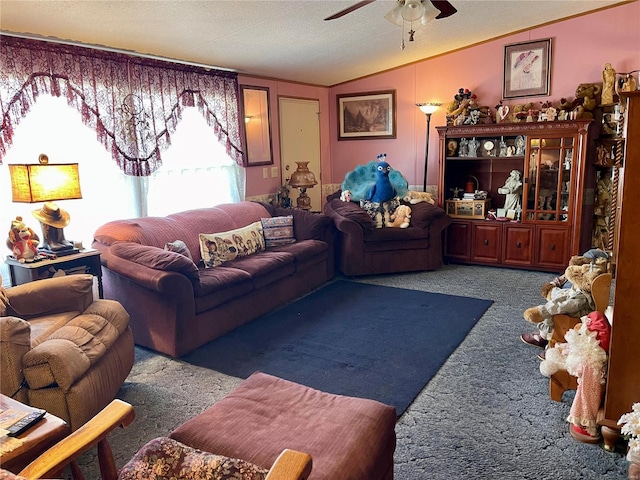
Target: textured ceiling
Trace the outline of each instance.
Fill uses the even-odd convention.
[[[356,0],[221,1],[171,0],[124,1],[116,0],[0,0],[0,29],[4,32],[69,41],[81,44],[105,47],[233,70],[241,73],[326,86],[330,86],[423,59],[514,32],[623,2],[616,0],[450,0],[459,12],[450,17],[430,22],[426,26],[414,25],[415,41],[409,42],[404,28],[406,49],[400,50],[403,29],[385,20],[384,15],[393,7],[395,0],[378,0],[336,20],[322,21],[327,17],[353,4]]]

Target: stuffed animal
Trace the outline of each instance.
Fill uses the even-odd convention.
[[[599,275],[606,272],[606,260],[582,265],[569,265],[565,271],[564,275],[571,284],[571,288],[554,287],[548,291],[546,304],[528,308],[524,313],[525,320],[538,326],[542,338],[549,341],[553,331],[553,315],[564,314],[577,318],[586,315],[595,309],[594,303],[591,293],[591,285],[594,279]]]
[[[594,118],[593,111],[595,107],[599,104],[599,98],[602,89],[601,85],[593,83],[583,83],[578,86],[575,93],[576,97],[573,104],[574,106],[573,111],[576,119],[590,119]]]
[[[381,204],[394,198],[397,194],[396,190],[391,183],[389,177],[389,173],[391,169],[390,165],[385,160],[380,160],[377,166],[377,178],[375,184],[371,186],[367,193],[365,200],[368,200],[372,202]]]
[[[34,261],[38,255],[38,250],[39,238],[36,233],[23,222],[22,217],[18,216],[11,222],[11,226],[6,244],[12,251],[16,259],[21,263],[29,263]]]
[[[411,213],[411,207],[404,205],[400,205],[390,217],[391,223],[386,225],[388,227],[405,228],[409,227],[410,223]]]
[[[379,160],[372,160],[363,165],[359,165],[353,170],[346,174],[341,186],[341,191],[350,190],[352,194],[352,201],[358,202],[362,200],[368,200],[367,195],[372,186],[377,180],[379,172],[378,173]],[[402,197],[408,191],[408,182],[401,172],[392,168],[388,174],[390,183],[396,191],[398,196]]]
[[[340,196],[340,200],[344,202],[350,202],[352,198],[352,194],[350,190],[345,190],[343,191],[342,191]]]
[[[582,255],[576,255],[571,257],[569,261],[569,265],[582,265],[595,263],[599,269],[607,269],[607,264],[609,256],[606,252],[600,249],[595,248],[589,250]],[[550,296],[551,291],[554,287],[563,288],[569,288],[572,286],[567,283],[566,277],[564,274],[541,286],[541,293],[542,297],[548,300]]]
[[[416,204],[422,202],[427,202],[431,204],[436,204],[430,192],[422,192],[409,190],[402,199],[411,204]]]
[[[587,443],[598,443],[601,437],[597,431],[597,416],[604,392],[607,357],[609,346],[611,329],[608,321],[604,314],[596,311],[582,317],[581,322],[565,334],[566,343],[558,343],[546,351],[546,355],[540,366],[540,372],[545,376],[550,377],[559,370],[565,370],[570,374],[578,378],[578,384],[573,402],[567,420],[570,424],[570,434],[574,439]]]
[[[360,200],[360,207],[365,210],[372,220],[374,228],[383,228],[390,225],[392,223],[391,216],[397,209],[400,204],[399,199],[395,198],[392,200],[380,203],[373,202],[366,200]]]

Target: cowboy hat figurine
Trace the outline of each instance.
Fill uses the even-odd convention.
[[[43,248],[52,252],[57,252],[74,248],[73,244],[65,239],[63,229],[70,223],[70,217],[67,211],[60,208],[54,203],[50,202],[46,202],[41,209],[32,211],[32,215],[40,222],[42,228],[44,240],[42,247]]]

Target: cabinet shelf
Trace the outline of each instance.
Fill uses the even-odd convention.
[[[594,122],[590,120],[466,126],[437,126],[440,147],[439,164],[438,203],[443,207],[453,194],[462,191],[469,176],[477,179],[477,189],[486,191],[491,202],[490,209],[499,210],[498,216],[515,216],[520,222],[485,221],[482,217],[462,218],[456,214],[448,231],[445,253],[449,259],[467,263],[490,264],[560,272],[565,269],[570,257],[590,249],[593,203],[593,188],[595,184],[595,168],[587,161]],[[505,183],[514,169],[520,173],[521,189],[512,195]],[[479,147],[475,156],[466,156],[468,144],[472,139]],[[488,140],[495,146],[491,153],[482,149]],[[510,148],[509,155],[494,155],[501,149]],[[507,208],[514,211],[502,213]]]

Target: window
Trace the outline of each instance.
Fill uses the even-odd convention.
[[[83,124],[77,111],[67,105],[65,98],[41,95],[28,114],[16,128],[12,145],[0,166],[0,227],[5,228],[5,240],[13,219],[19,215],[41,237],[40,225],[30,212],[41,207],[40,204],[12,203],[9,175],[7,165],[13,163],[36,163],[40,153],[47,153],[51,163],[78,163],[83,198],[78,200],[60,201],[59,206],[70,213],[71,221],[65,229],[65,238],[90,248],[96,228],[110,220],[150,215],[162,215],[192,208],[207,207],[222,203],[241,201],[244,197],[244,170],[230,158],[196,108],[186,108],[172,140],[172,144],[162,155],[164,165],[150,177],[131,177],[123,174],[104,147],[99,143],[93,130]],[[12,252],[3,245],[0,268],[4,285],[9,283],[8,269],[2,260]]]

